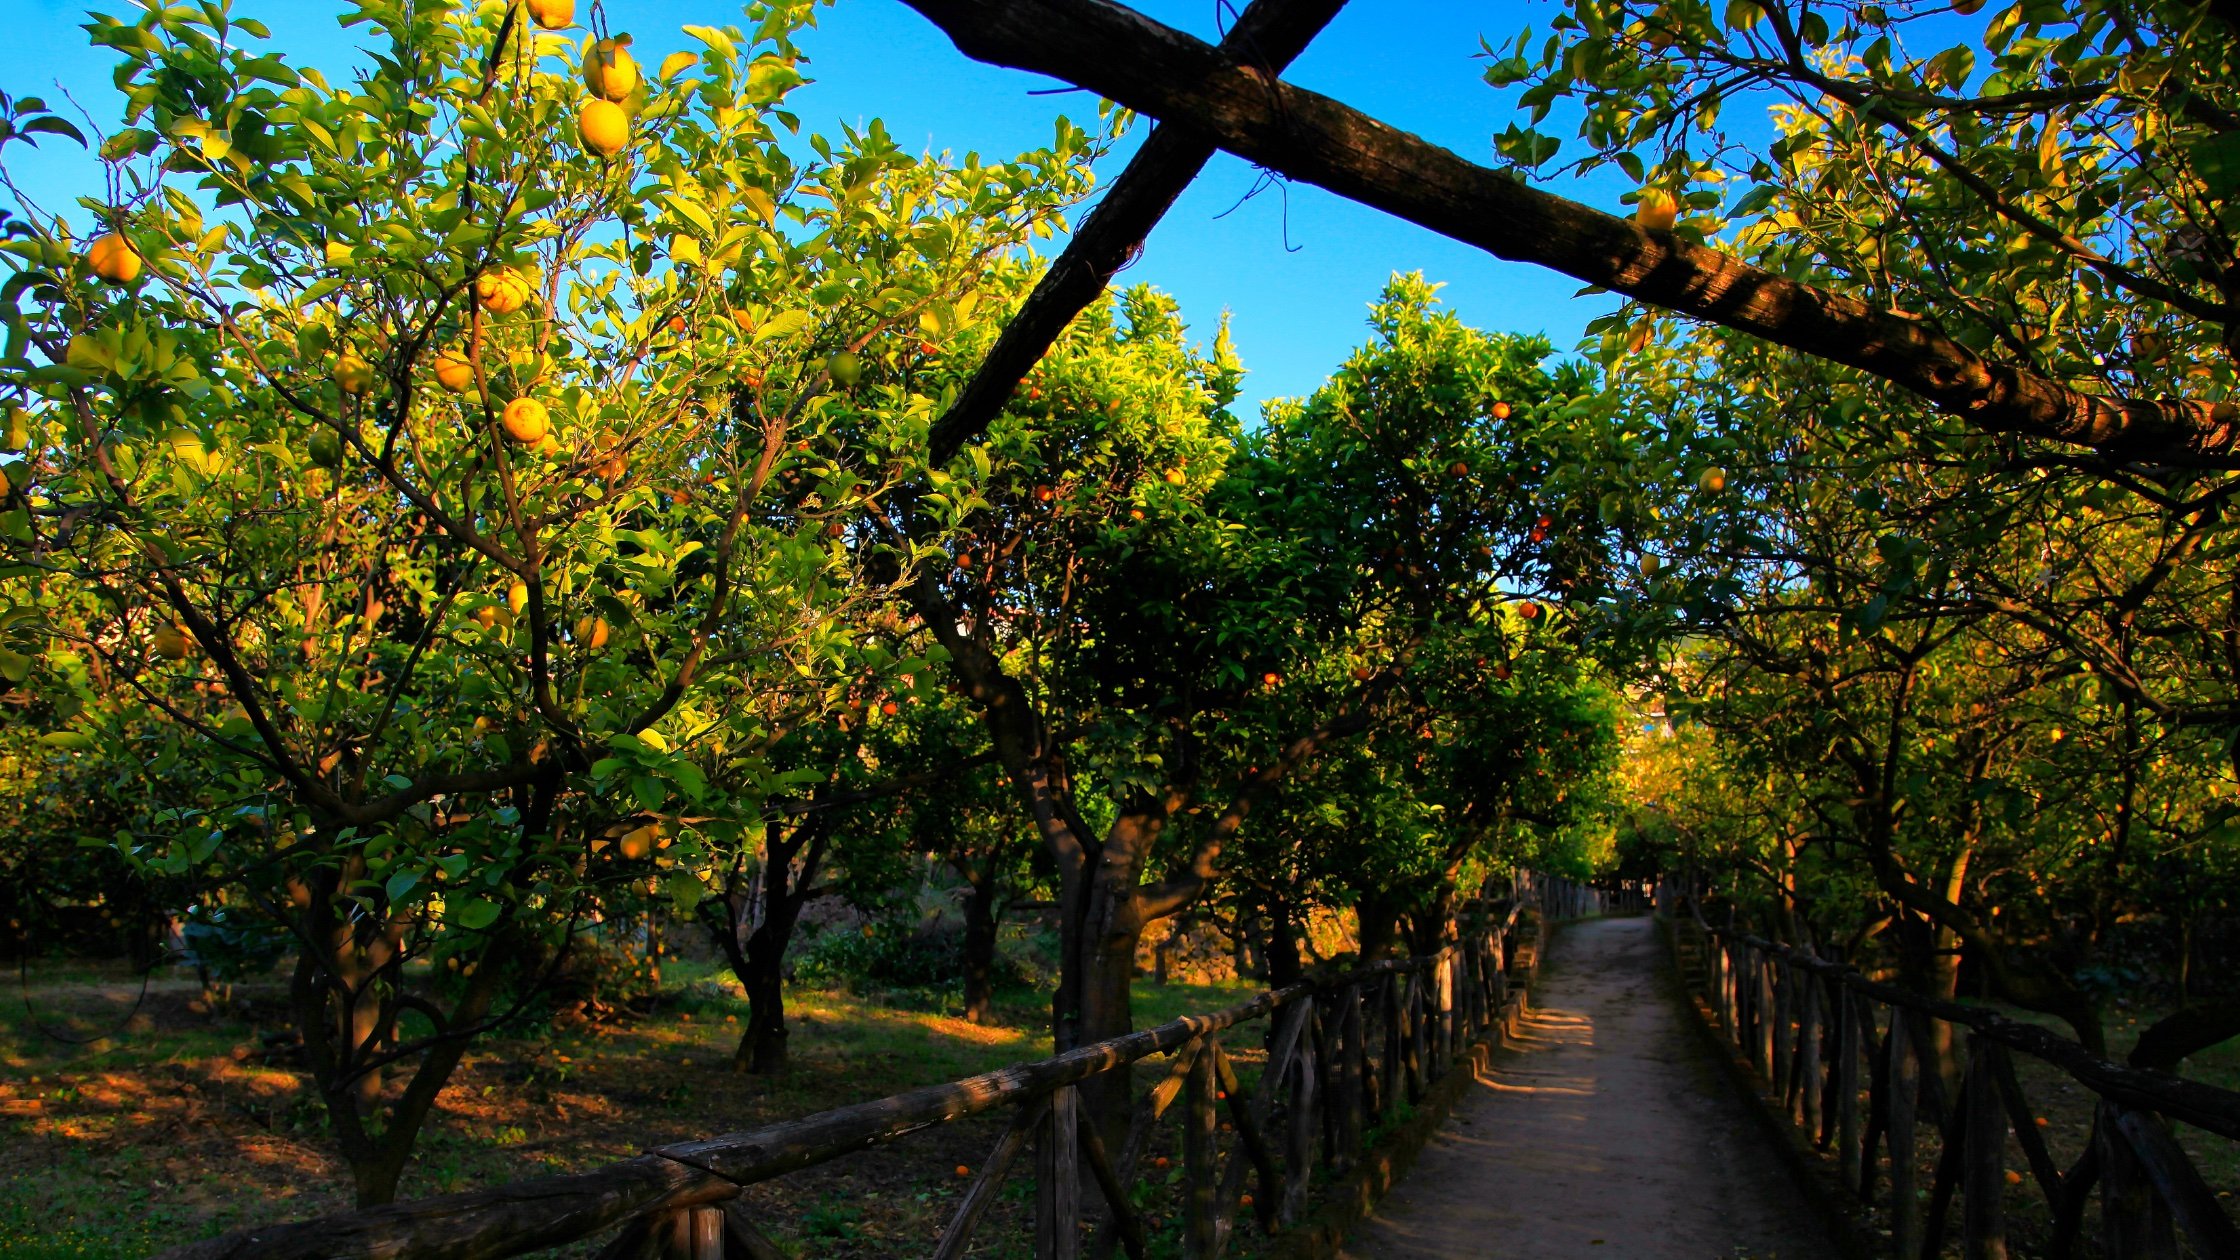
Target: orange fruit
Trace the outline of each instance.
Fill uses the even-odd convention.
[[[526,0],[525,7],[537,26],[545,30],[562,30],[574,23],[574,0]]]
[[[114,284],[126,284],[138,277],[143,265],[142,257],[121,233],[112,232],[95,239],[88,248],[85,256],[90,269],[99,278]]]
[[[1491,410],[1492,417],[1497,421],[1502,421],[1508,419],[1512,413],[1511,405],[1505,401],[1497,401]]]
[[[1647,230],[1670,230],[1676,222],[1678,209],[1677,201],[1670,192],[1659,188],[1644,188],[1636,198],[1635,219],[1638,225]]]
[[[454,350],[440,354],[434,363],[434,373],[439,384],[446,391],[455,394],[465,393],[475,386],[475,371],[471,360],[462,352]]]
[[[1185,484],[1187,480],[1187,473],[1179,468],[1166,470],[1164,478],[1168,484],[1179,486]]]
[[[630,120],[622,107],[608,100],[594,99],[585,102],[580,109],[577,124],[577,136],[586,149],[603,157],[612,157],[626,149],[630,140]]]
[[[955,1167],[955,1175],[960,1178],[970,1177],[971,1171],[968,1165],[960,1164]]]
[[[628,860],[643,860],[650,855],[659,832],[659,824],[647,824],[625,834],[618,842],[618,849],[622,857]]]
[[[549,412],[545,405],[535,398],[521,397],[509,402],[502,413],[502,424],[509,437],[524,445],[538,445],[549,433]]]
[[[582,71],[585,85],[594,95],[611,102],[618,102],[628,97],[638,84],[639,74],[636,64],[627,51],[627,37],[597,40],[586,52]]]
[[[483,273],[475,281],[476,299],[487,312],[500,315],[513,313],[527,304],[532,295],[532,287],[527,277],[517,269],[510,267],[497,267]]]
[[[596,651],[604,647],[608,640],[610,628],[603,618],[587,616],[578,620],[574,628],[576,643],[591,650]]]

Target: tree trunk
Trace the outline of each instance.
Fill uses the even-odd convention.
[[[1304,965],[1300,942],[1300,932],[1294,910],[1288,899],[1276,894],[1268,899],[1267,910],[1266,954],[1269,986],[1277,989],[1295,983],[1303,977]]]
[[[750,936],[744,952],[745,968],[738,974],[750,1009],[745,1029],[734,1055],[733,1070],[756,1074],[781,1074],[788,1065],[787,1036],[783,994],[783,960],[797,916],[787,913],[772,912]]]
[[[1365,891],[1356,902],[1358,953],[1363,960],[1384,957],[1395,953],[1399,934],[1399,915],[1396,907],[1388,900]]]
[[[821,820],[801,823],[788,833],[774,820],[765,829],[765,859],[761,874],[763,916],[741,944],[738,939],[744,890],[733,889],[724,900],[726,918],[723,932],[709,925],[742,987],[749,1007],[748,1020],[732,1059],[735,1072],[776,1075],[788,1067],[788,1035],[784,1007],[784,961],[827,848],[829,833]],[[798,878],[794,869],[796,857],[802,859]]]
[[[992,1022],[994,977],[998,941],[997,884],[993,871],[994,859],[990,858],[983,863],[963,863],[969,891],[964,907],[965,921],[963,960],[964,1017],[969,1023],[980,1024]]]

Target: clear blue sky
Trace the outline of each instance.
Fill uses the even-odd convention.
[[[1164,221],[1124,281],[1147,281],[1178,296],[1192,325],[1208,336],[1222,309],[1233,313],[1233,334],[1248,370],[1244,414],[1265,398],[1309,392],[1365,335],[1365,308],[1389,273],[1417,269],[1448,286],[1442,295],[1466,320],[1484,328],[1545,333],[1568,350],[1587,320],[1611,306],[1609,297],[1573,299],[1578,283],[1536,268],[1507,263],[1305,185],[1270,190],[1224,216],[1256,182],[1250,165],[1220,154]],[[895,0],[838,0],[803,41],[815,82],[792,99],[808,129],[881,118],[904,147],[1003,155],[1048,143],[1053,116],[1066,112],[1093,129],[1096,100],[1087,94],[1029,95],[1052,81],[970,62],[927,22]],[[1400,0],[1355,0],[1292,68],[1288,77],[1481,162],[1491,160],[1491,140],[1513,114],[1480,77],[1479,36],[1501,44],[1530,22],[1543,26],[1554,10],[1546,4]],[[58,82],[106,126],[117,117],[107,50],[90,49],[78,27],[90,0],[0,0],[0,15],[17,48],[0,71],[0,90],[50,96]],[[264,20],[291,62],[334,70],[351,58],[355,34],[336,25],[332,0],[235,0],[234,13]],[[736,23],[740,9],[722,0],[607,0],[608,24],[631,33],[649,64],[687,43],[681,25]],[[10,169],[45,205],[55,208],[99,187],[98,164],[71,144],[47,140],[42,154],[11,148]],[[1217,37],[1217,0],[1138,0],[1150,15],[1209,39]],[[1614,210],[1625,187],[1614,178],[1559,190]],[[125,0],[106,0],[99,7],[120,16],[131,8]],[[1118,175],[1118,156],[1103,177]]]

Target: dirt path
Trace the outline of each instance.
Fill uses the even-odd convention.
[[[1661,946],[1649,919],[1592,920],[1562,928],[1554,939],[1516,1049],[1501,1050],[1405,1179],[1347,1245],[1344,1255],[1359,1260],[1598,1256],[1653,1260],[1796,1260],[1840,1254],[1816,1213],[1798,1198],[1793,1178],[1667,989]]]

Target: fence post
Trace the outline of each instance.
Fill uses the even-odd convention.
[[[1075,1260],[1079,1250],[1080,1190],[1078,1093],[1071,1085],[1054,1090],[1037,1139],[1036,1260]]]
[[[1835,1022],[1835,1086],[1831,1103],[1835,1108],[1835,1137],[1842,1185],[1857,1187],[1860,1176],[1859,1109],[1859,1069],[1861,1058],[1859,1009],[1847,987],[1831,984],[1830,1012]]]
[[[1921,1214],[1916,1192],[1915,1127],[1918,1107],[1919,1071],[1905,1010],[1893,1007],[1888,1045],[1888,1133],[1894,1246],[1899,1257],[1913,1257],[1921,1253]]]
[[[1979,1035],[1970,1036],[1965,1095],[1963,1242],[1966,1260],[2007,1260],[2004,1216],[2006,1116],[1995,1068],[1995,1049],[1989,1039]]]
[[[1777,1107],[1787,1115],[1792,1090],[1795,1086],[1792,1029],[1795,1014],[1797,983],[1796,969],[1785,959],[1769,951],[1768,957],[1773,977],[1773,1030],[1770,1081]]]
[[[1807,971],[1798,974],[1799,1010],[1798,1036],[1800,1044],[1798,1075],[1801,1079],[1798,1115],[1801,1119],[1810,1142],[1817,1148],[1822,1146],[1826,1137],[1822,1120],[1825,1080],[1823,1069],[1820,989],[1820,978]]]
[[[2096,1140],[2102,1179],[2102,1247],[2105,1255],[2133,1260],[2175,1260],[2177,1253],[2173,1220],[2152,1186],[2152,1182],[2119,1123],[2124,1111],[2118,1104],[2102,1099],[2097,1108]]]
[[[1776,1052],[1775,1038],[1779,1012],[1776,1008],[1775,978],[1777,965],[1770,954],[1760,951],[1761,955],[1756,964],[1757,1029],[1754,1043],[1756,1063],[1769,1081],[1773,1078]]]
[[[1192,1067],[1188,1081],[1183,1126],[1183,1147],[1186,1187],[1183,1253],[1187,1260],[1211,1260],[1217,1251],[1218,1207],[1215,1196],[1218,1180],[1215,1103],[1216,1093],[1214,1051],[1210,1039]]]
[[[1296,1044],[1291,1091],[1287,1104],[1284,1215],[1293,1220],[1305,1207],[1319,1132],[1317,1087],[1319,1075],[1313,1026],[1316,1021],[1312,1009],[1317,999],[1312,994],[1301,1000],[1308,1009],[1300,1016],[1303,1022]]]

